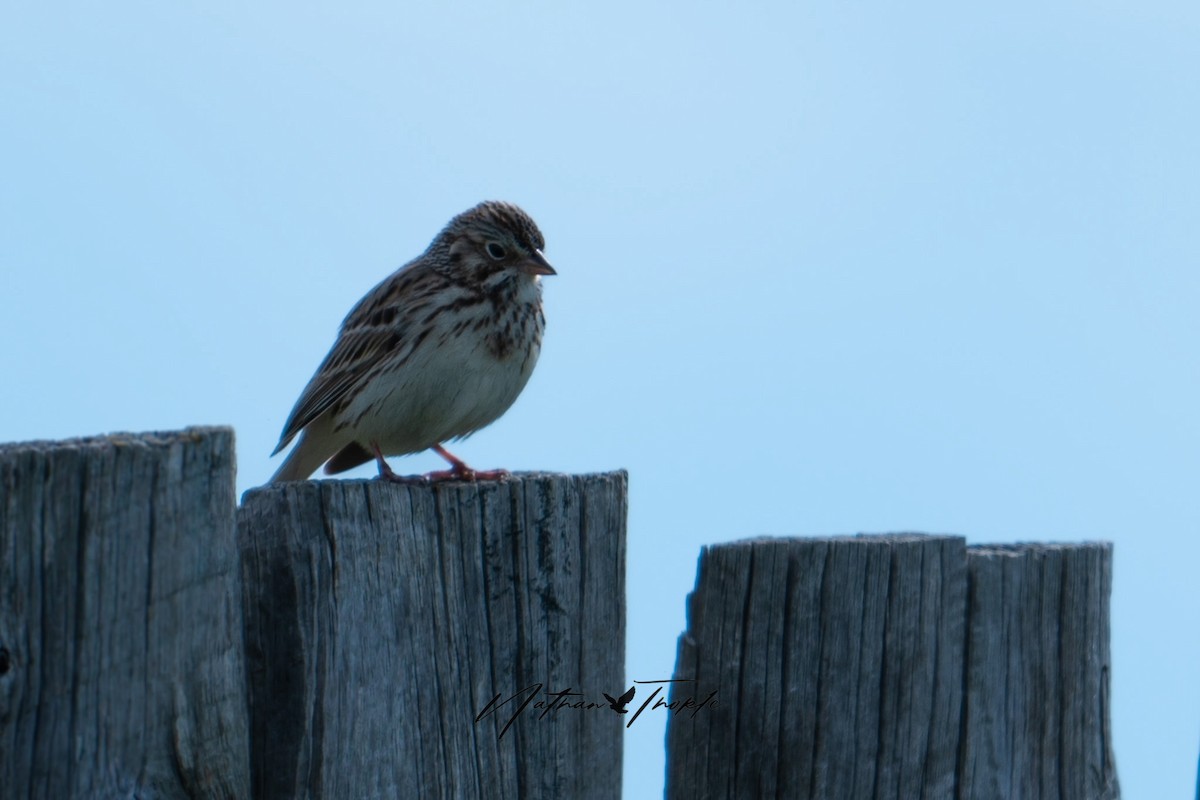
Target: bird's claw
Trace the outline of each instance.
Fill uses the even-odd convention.
[[[478,471],[469,468],[463,469],[452,469],[432,471],[423,475],[399,475],[389,468],[380,471],[377,480],[404,485],[427,485],[440,482],[457,481],[477,482],[482,481],[496,481],[505,482],[509,480],[512,474],[508,470],[501,469]]]
[[[507,481],[511,474],[506,470],[500,469],[481,471],[474,470],[439,445],[435,445],[431,448],[448,460],[451,465],[450,469],[433,471],[421,476],[401,476],[395,473],[387,463],[378,444],[372,443],[372,448],[375,454],[379,470],[378,480],[410,485],[419,484],[430,484],[438,482],[455,480],[475,482],[480,481]]]
[[[456,480],[473,482],[498,480],[505,481],[511,476],[507,470],[501,469],[478,471],[462,465],[456,465],[450,469],[433,471],[423,476],[424,480],[431,483]]]

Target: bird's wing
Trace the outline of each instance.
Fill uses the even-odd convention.
[[[617,705],[617,700],[612,697],[606,693],[602,693],[608,702],[613,705]]]
[[[304,428],[352,392],[381,360],[398,347],[412,339],[411,331],[420,317],[414,311],[427,313],[429,307],[420,301],[424,294],[432,294],[444,279],[436,273],[411,263],[380,283],[359,302],[344,320],[337,340],[302,393],[285,424],[279,443],[272,455],[278,453]]]
[[[622,704],[625,704],[632,700],[635,694],[636,686],[632,686],[627,692],[622,695],[619,702]]]

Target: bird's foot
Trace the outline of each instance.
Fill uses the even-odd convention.
[[[503,469],[492,469],[494,470],[478,471],[475,474],[475,480],[484,481],[506,481],[511,477],[511,473],[507,470]]]
[[[389,470],[386,474],[382,472],[377,476],[377,480],[404,485],[423,485],[427,483],[427,476],[423,475],[399,475]]]
[[[464,464],[460,468],[456,467],[446,470],[433,471],[423,476],[423,480],[430,482],[435,482],[455,480],[476,482],[475,481],[507,480],[511,475],[507,470],[501,469],[477,471],[468,467]]]
[[[373,443],[372,445],[379,471],[378,480],[408,485],[423,484],[454,480],[465,481],[505,481],[510,477],[510,473],[503,469],[476,471],[438,445],[434,445],[432,449],[437,452],[450,463],[451,469],[432,471],[424,475],[414,476],[404,476],[396,474],[387,463],[378,445]]]
[[[384,481],[408,485],[425,483],[425,476],[401,476],[393,471],[384,458],[380,448],[377,444],[373,443],[372,448],[374,452],[379,471],[378,479]]]
[[[427,481],[434,482],[448,480],[464,480],[469,481],[506,480],[510,477],[510,473],[503,469],[476,471],[448,451],[439,444],[435,444],[432,449],[448,461],[452,465],[450,469],[430,472],[424,477]]]

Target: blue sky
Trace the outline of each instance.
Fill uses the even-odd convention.
[[[4,341],[0,441],[220,423],[236,427],[241,490],[263,483],[279,462],[268,459],[285,417],[353,302],[394,268],[419,253],[450,216],[487,197],[517,201],[539,221],[559,276],[546,280],[547,337],[538,371],[512,411],[455,450],[479,468],[631,471],[628,677],[659,678],[670,672],[700,545],[748,536],[913,530],[964,534],[970,542],[1105,539],[1115,542],[1113,715],[1119,775],[1127,797],[1181,797],[1194,791],[1200,731],[1198,611],[1200,339],[1200,5],[1181,2],[1017,3],[999,4],[434,4],[128,3],[97,5],[6,4],[0,11],[0,333]],[[631,728],[626,763],[627,797],[657,796],[662,782],[662,729]],[[393,462],[409,473],[438,467],[434,455]]]

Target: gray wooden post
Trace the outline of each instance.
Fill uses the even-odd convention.
[[[233,433],[225,428],[195,428],[181,432],[0,445],[0,794],[8,798],[248,798],[250,780],[237,545],[235,538]]]
[[[520,475],[505,483],[408,486],[366,481],[285,484],[247,492],[239,518],[244,573],[256,796],[263,798],[387,798],[530,797],[615,798],[620,796],[622,718],[603,703],[603,695],[623,692],[626,475],[616,473],[590,476]],[[561,708],[562,700],[592,708]]]
[[[969,551],[967,678],[961,758],[961,797],[1116,798],[1119,794],[1110,730],[1109,598],[1111,591],[1111,543],[1086,543],[972,547]]]
[[[695,589],[689,598],[689,625],[680,640],[675,679],[672,701],[716,691],[716,706],[677,710],[668,725],[668,798],[780,797],[929,798],[1105,798],[1118,796],[1108,710],[1110,546],[1101,544],[967,548],[959,537],[906,536],[757,540],[704,548]]]
[[[717,692],[717,706],[673,714],[668,725],[668,796],[675,798],[795,798],[950,797],[954,785],[955,741],[941,738],[957,725],[962,676],[964,542],[956,537],[895,537],[755,540],[708,547],[702,551],[696,587],[689,599],[688,628],[680,640],[675,679],[696,682],[673,684],[672,702],[684,695]]]

